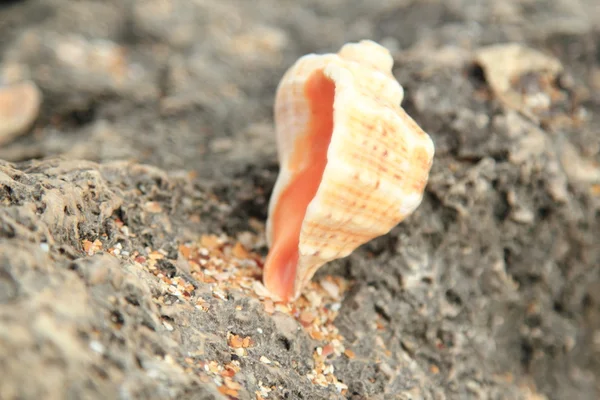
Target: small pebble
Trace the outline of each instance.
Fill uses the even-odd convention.
[[[105,350],[105,348],[103,344],[97,341],[94,340],[89,343],[89,347],[95,352],[101,354],[103,354]]]

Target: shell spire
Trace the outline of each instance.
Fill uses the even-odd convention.
[[[299,59],[284,75],[278,87],[275,102],[275,120],[280,171],[270,200],[267,224],[267,241],[270,247],[263,273],[263,281],[269,291],[283,300],[292,300],[298,297],[319,267],[332,260],[345,257],[362,244],[389,231],[417,208],[421,201],[434,155],[434,145],[430,138],[400,106],[404,91],[392,74],[393,59],[385,48],[373,41],[345,44],[337,54],[307,55]]]

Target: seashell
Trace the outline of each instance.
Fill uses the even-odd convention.
[[[404,91],[392,74],[393,59],[385,48],[372,41],[345,44],[337,54],[307,55],[299,59],[284,75],[278,87],[275,102],[275,120],[280,170],[269,205],[267,225],[267,241],[270,248],[263,271],[263,282],[271,293],[283,300],[296,299],[319,267],[332,260],[345,257],[362,244],[389,231],[417,208],[421,201],[434,155],[434,145],[430,138],[400,106]]]

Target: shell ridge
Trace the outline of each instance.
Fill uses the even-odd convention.
[[[334,128],[327,154],[327,165],[323,175],[322,182],[333,179],[328,177],[336,170],[331,168],[330,160],[336,159],[337,152],[343,151],[344,141],[347,136],[344,132],[345,126],[339,122],[344,119],[346,104],[351,98],[355,104],[361,104],[359,107],[374,118],[381,113],[378,109],[377,99],[370,98],[357,90],[354,80],[354,74],[351,69],[337,63],[330,63],[323,69],[323,73],[334,82],[336,95],[333,106],[334,118]],[[308,233],[307,224],[314,219],[319,219],[323,217],[316,209],[324,196],[325,186],[321,185],[318,189],[314,197],[308,205],[300,233],[299,247],[302,253],[310,254],[315,252],[314,247],[308,248],[302,244]],[[321,257],[328,262],[338,257],[348,255],[365,242],[349,246],[342,246],[336,251],[330,250],[329,255],[320,250]],[[358,209],[344,220],[332,214],[328,219],[330,223],[328,228],[337,229],[352,222],[360,214]],[[388,232],[398,223],[397,222],[390,226],[386,226],[374,233],[377,237]],[[370,74],[385,74],[376,69],[365,66],[364,70]],[[346,170],[346,176],[352,176],[356,174],[361,175],[361,171]],[[401,99],[403,91],[398,83],[397,97]],[[400,108],[399,103],[390,102],[389,108],[395,107]],[[364,191],[365,201],[370,197],[369,191]],[[351,61],[355,65],[360,65],[355,61]]]

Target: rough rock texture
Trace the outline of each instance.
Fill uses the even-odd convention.
[[[30,80],[40,88],[44,99],[34,128],[0,147],[0,309],[0,399],[172,399],[225,399],[218,381],[187,365],[189,361],[240,362],[238,398],[254,399],[262,386],[273,388],[268,398],[439,399],[596,399],[600,397],[600,14],[597,0],[513,1],[357,1],[207,0],[105,1],[29,0],[0,4],[0,86]],[[124,253],[146,255],[158,249],[166,255],[161,268],[181,276],[187,273],[177,246],[206,234],[262,233],[255,221],[263,221],[277,169],[271,110],[275,88],[286,67],[306,52],[337,51],[345,41],[374,38],[389,48],[396,59],[394,73],[406,90],[404,107],[434,139],[437,154],[424,201],[415,214],[391,232],[319,272],[319,276],[339,275],[354,283],[344,298],[335,324],[356,356],[331,359],[337,378],[349,387],[345,392],[311,383],[306,376],[314,366],[313,351],[324,344],[311,338],[292,316],[267,313],[259,301],[234,290],[225,301],[211,295],[210,285],[195,282],[190,301],[171,300],[157,277],[128,259],[85,248],[98,239],[104,250],[119,245]],[[550,71],[536,68],[505,79],[492,79],[486,74],[503,72],[480,61],[479,52],[488,45],[509,42],[537,50],[563,65]],[[227,344],[227,332],[252,336],[256,343],[241,360]],[[492,82],[508,82],[514,103],[501,98]],[[200,297],[209,304],[208,313],[190,305]],[[260,362],[262,354],[280,365]],[[264,242],[252,249],[265,254]]]

